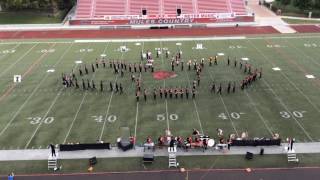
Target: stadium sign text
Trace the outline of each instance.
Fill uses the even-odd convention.
[[[187,24],[195,22],[193,18],[177,18],[175,19],[133,19],[129,21],[129,24],[135,25],[136,24]]]

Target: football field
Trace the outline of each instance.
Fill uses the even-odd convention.
[[[93,143],[98,140],[114,143],[121,134],[121,127],[129,127],[131,136],[136,136],[138,144],[142,144],[149,135],[154,141],[168,129],[174,136],[189,137],[193,128],[216,139],[217,135],[216,129],[221,128],[226,136],[233,133],[239,136],[244,132],[248,132],[249,137],[270,137],[277,132],[283,140],[287,137],[295,137],[297,142],[307,142],[320,141],[320,83],[319,79],[320,75],[320,36],[315,34],[311,36],[255,37],[204,39],[179,39],[175,40],[157,39],[117,40],[113,41],[103,40],[79,41],[75,40],[39,41],[0,42],[0,149],[17,149],[46,148],[48,144],[75,143]],[[180,65],[175,68],[175,75],[161,80],[155,79],[150,71],[141,73],[142,89],[146,88],[148,92],[147,102],[141,97],[138,103],[135,96],[136,86],[131,80],[131,73],[125,70],[123,78],[120,74],[114,74],[113,68],[109,68],[109,61],[117,60],[129,63],[147,63],[141,60],[141,52],[151,51],[155,72],[162,71],[171,72],[171,56],[181,50],[184,64],[183,72]],[[197,75],[193,69],[189,71],[186,62],[190,60],[199,62],[205,57],[205,64],[201,76],[201,83],[197,89],[196,98],[166,98],[153,100],[153,89],[161,87],[170,88],[191,87]],[[248,75],[244,73],[244,65],[241,70],[239,62],[251,64],[253,68],[262,68],[262,78],[243,90],[240,89],[240,82]],[[71,74],[73,68],[80,85],[79,90],[73,87],[65,88],[62,84],[61,74]],[[82,90],[81,79],[95,82],[96,90]],[[124,94],[109,90],[109,83],[121,83],[124,89]],[[106,68],[101,65],[92,72],[91,65],[96,63],[96,58],[100,59],[102,54],[106,60]],[[222,95],[209,92],[213,80],[217,86],[222,83]],[[228,82],[236,82],[236,92],[228,94],[226,90]],[[80,76],[78,69],[86,64],[89,70],[89,75]],[[218,65],[209,66],[208,58],[218,55]],[[21,75],[22,79],[21,83],[13,83],[14,75]],[[156,56],[157,49],[163,50],[158,59]],[[165,50],[170,50],[170,57],[166,59]],[[104,90],[100,92],[100,81],[103,81]],[[230,66],[226,65],[228,56],[230,57]],[[140,73],[136,71],[135,76],[139,77]],[[235,58],[238,66],[234,67]]]

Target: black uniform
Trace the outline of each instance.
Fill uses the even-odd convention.
[[[119,86],[120,92],[121,95],[123,92],[123,88],[121,82]]]
[[[93,64],[92,65],[92,72],[95,72],[95,68]]]
[[[82,78],[82,86],[83,90],[86,90],[86,88],[84,80]]]
[[[103,89],[103,81],[101,79],[100,84],[100,90],[102,93]]]
[[[110,85],[110,91],[113,91],[113,85],[111,81],[109,85]]]
[[[87,83],[88,89],[91,89],[91,85],[90,84],[89,79],[87,79]]]

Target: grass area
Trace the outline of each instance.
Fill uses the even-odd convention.
[[[0,12],[0,24],[42,24],[59,23],[62,21],[62,17],[58,16],[58,17],[49,16],[42,13],[23,12]]]
[[[296,19],[286,18],[282,18],[282,20],[283,20],[289,24],[320,24],[320,21],[318,20],[308,20]]]
[[[252,160],[247,160],[242,156],[229,155],[211,156],[193,156],[177,157],[181,167],[188,169],[217,169],[221,168],[225,169],[244,168],[266,168],[289,167],[287,168],[296,167],[303,167],[320,166],[320,154],[299,154],[300,163],[288,163],[285,155],[255,155]],[[94,172],[109,172],[120,171],[125,172],[130,171],[153,170],[157,170],[168,169],[168,157],[156,157],[154,163],[143,165],[141,158],[121,158],[99,159],[97,164],[94,168]],[[0,174],[5,175],[12,171],[16,174],[26,174],[45,173],[52,172],[47,170],[47,161],[16,161],[12,162],[0,162],[1,167]],[[60,160],[59,164],[63,167],[59,173],[83,173],[87,172],[88,166],[88,159],[83,159],[81,160]]]
[[[216,128],[223,128],[225,136],[231,133],[238,134],[247,131],[250,137],[271,137],[271,133],[279,133],[282,138],[295,137],[298,142],[319,141],[320,137],[318,118],[320,103],[318,78],[320,74],[318,70],[320,65],[316,60],[320,44],[320,38],[311,37],[298,39],[281,38],[277,39],[260,39],[226,40],[214,41],[148,42],[95,43],[62,43],[20,44],[4,44],[0,45],[0,114],[0,144],[2,149],[46,148],[49,143],[80,142],[85,143],[96,142],[100,137],[103,141],[114,143],[120,134],[120,127],[129,127],[132,135],[136,135],[138,144],[142,144],[149,135],[155,140],[160,135],[164,135],[165,129],[170,129],[173,135],[185,137],[190,136],[193,127],[216,139]],[[218,65],[209,67],[207,59],[201,77],[201,83],[195,99],[162,99],[158,97],[156,101],[152,100],[152,95],[154,87],[189,87],[195,77],[194,70],[188,71],[186,64],[183,72],[180,66],[176,67],[176,76],[163,80],[155,80],[150,72],[142,72],[143,88],[149,89],[148,99],[145,103],[142,96],[138,104],[135,98],[135,84],[131,82],[130,73],[125,72],[124,77],[117,76],[109,66],[109,59],[123,60],[129,63],[140,63],[140,52],[150,50],[154,55],[156,47],[169,49],[172,55],[181,49],[183,60],[207,58],[223,52],[224,56],[218,57]],[[63,88],[61,81],[61,73],[70,73],[73,68],[81,87],[81,79],[94,81],[99,90],[101,79],[104,84],[104,91],[95,90],[85,91],[73,88]],[[253,70],[263,68],[263,77],[243,92],[239,88],[240,81],[247,75],[239,68],[239,62],[242,57],[247,57],[249,61],[241,61],[252,64]],[[171,71],[170,60],[163,54],[154,60],[155,71]],[[95,72],[91,72],[91,66],[101,54],[106,54],[107,67],[103,68],[101,64]],[[210,93],[210,86],[213,80],[218,84],[222,82],[223,90],[222,96]],[[109,82],[122,84],[124,88],[124,95],[109,91]],[[82,67],[87,64],[89,71],[88,75],[80,77],[78,71],[79,66],[74,63],[79,60],[83,61]],[[22,83],[18,84],[10,91],[14,74],[24,74]],[[226,94],[226,89],[228,82],[236,82],[236,93]],[[126,52],[119,52],[120,46],[125,46],[130,50]],[[305,74],[313,74],[317,79],[306,79]],[[196,44],[202,44],[205,49],[195,50]],[[227,56],[231,57],[231,65],[227,66]],[[238,66],[233,66],[235,57],[237,58]],[[273,67],[279,67],[282,71],[273,71]],[[55,72],[46,72],[53,68]],[[140,73],[134,73],[137,78]]]

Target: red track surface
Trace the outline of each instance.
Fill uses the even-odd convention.
[[[291,25],[293,26],[289,26],[298,32],[299,33],[315,33],[320,32],[320,27],[316,25]]]
[[[80,30],[58,30],[36,31],[0,31],[0,39],[39,39],[62,38],[130,38],[153,37],[170,37],[193,36],[222,36],[241,35],[264,34],[272,34],[279,33],[277,30],[270,26],[264,26],[260,27],[224,27],[208,28],[186,29],[157,29],[149,30],[151,29],[137,30]]]

